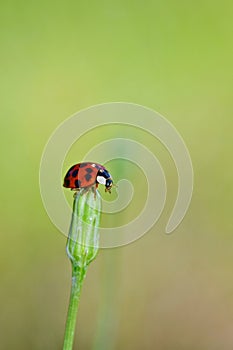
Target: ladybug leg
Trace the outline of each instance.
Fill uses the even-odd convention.
[[[75,191],[73,197],[74,198],[75,198],[80,190],[79,188],[73,188],[70,190]]]
[[[82,193],[85,194],[89,189],[89,187],[86,187],[82,188]]]
[[[94,198],[96,199],[96,190],[98,186],[98,184],[95,185],[97,186],[92,186],[92,190],[94,194]]]

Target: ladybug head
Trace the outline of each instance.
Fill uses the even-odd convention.
[[[100,169],[98,172],[97,177],[96,179],[97,183],[105,185],[105,191],[111,193],[111,189],[113,185],[113,181],[110,174],[109,173],[106,169]]]
[[[111,178],[107,178],[109,179],[106,179],[105,190],[105,192],[107,192],[111,193],[111,189],[113,185],[113,182]]]

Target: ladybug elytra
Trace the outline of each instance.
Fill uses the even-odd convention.
[[[82,188],[87,188],[95,185],[97,189],[99,184],[105,185],[105,191],[111,193],[111,189],[113,185],[113,181],[110,174],[106,168],[100,164],[96,163],[88,162],[82,162],[84,163],[79,163],[72,166],[65,175],[64,182],[63,186],[70,189],[74,190],[78,190]]]

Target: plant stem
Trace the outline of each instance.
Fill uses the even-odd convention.
[[[66,248],[67,253],[72,265],[72,282],[69,306],[68,310],[64,341],[63,350],[72,350],[74,338],[76,321],[80,298],[81,289],[86,273],[88,265],[94,260],[98,252],[99,242],[99,235],[98,231],[100,219],[101,205],[101,198],[97,190],[92,188],[87,189],[81,189],[75,196],[74,200],[72,217]]]
[[[74,338],[75,330],[77,315],[78,308],[79,306],[81,289],[86,273],[86,268],[85,266],[81,268],[77,266],[72,265],[72,283],[71,290],[70,299],[67,317],[65,333],[64,340],[63,350],[72,350]]]

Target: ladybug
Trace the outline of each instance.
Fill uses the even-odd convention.
[[[113,181],[110,174],[106,168],[100,164],[96,163],[88,162],[82,162],[84,163],[79,163],[72,166],[68,171],[65,176],[63,186],[72,190],[78,190],[82,188],[87,188],[95,185],[97,189],[99,184],[105,185],[105,192],[111,193],[111,189],[113,185]]]

